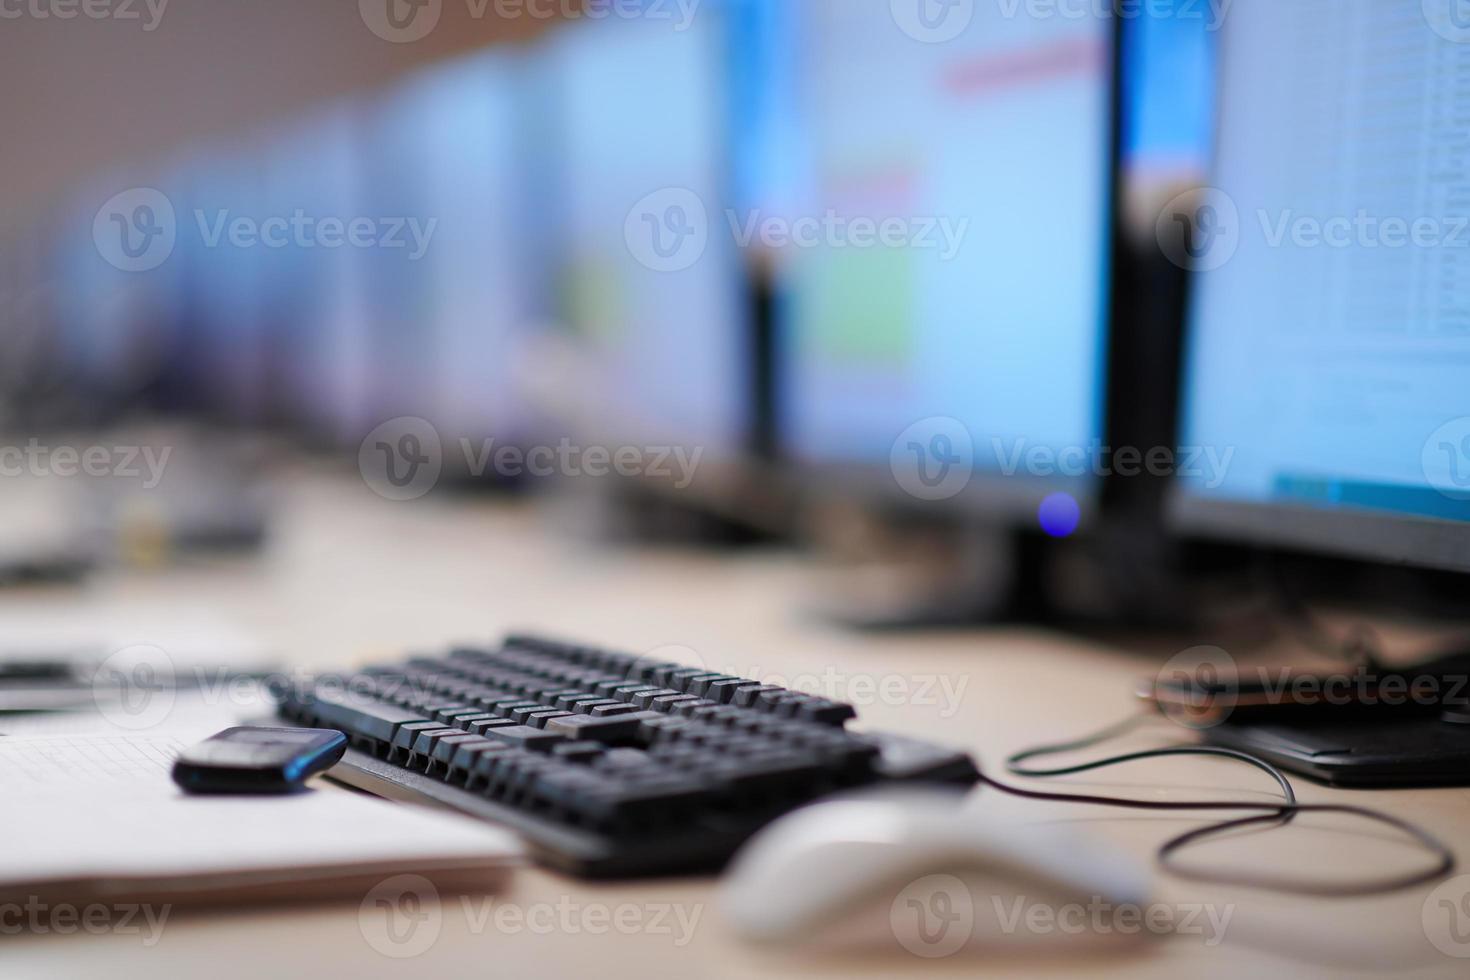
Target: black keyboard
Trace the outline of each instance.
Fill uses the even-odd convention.
[[[282,695],[280,714],[295,724],[343,731],[352,746],[332,777],[387,797],[434,801],[514,828],[548,864],[585,876],[617,877],[717,869],[754,831],[783,813],[835,791],[901,780],[971,785],[978,774],[966,754],[899,736],[846,731],[856,711],[846,704],[699,668],[535,637],[513,636],[498,647],[461,649],[343,676],[323,677]]]

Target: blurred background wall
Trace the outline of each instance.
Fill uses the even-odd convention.
[[[547,26],[550,17],[580,0],[528,5],[520,16],[497,16],[495,2],[444,1],[438,27],[416,43],[391,43],[370,32],[355,0],[107,0],[116,15],[96,20],[80,12],[70,20],[13,15],[29,0],[5,0],[0,11],[0,143],[0,220],[6,228],[20,225],[43,213],[62,193],[101,168],[165,156],[185,134],[191,142],[233,136],[321,100],[382,84],[418,65],[493,42],[534,36]]]

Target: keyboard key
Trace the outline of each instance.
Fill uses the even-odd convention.
[[[472,720],[465,726],[466,730],[473,734],[484,735],[487,731],[497,728],[510,727],[516,724],[513,720],[499,717],[490,717],[483,720]]]
[[[632,697],[632,703],[641,710],[648,710],[652,708],[654,701],[658,698],[677,695],[681,693],[663,686],[639,692]]]
[[[400,724],[428,721],[417,712],[343,692],[339,694],[321,694],[312,699],[311,709],[318,725],[327,728],[334,728],[347,734],[367,737],[382,743],[390,743]]]
[[[564,744],[553,746],[550,752],[554,757],[577,763],[589,763],[601,757],[606,750],[601,743],[590,741],[577,741]]]
[[[633,714],[601,718],[590,715],[569,715],[551,720],[546,724],[546,731],[558,733],[577,740],[591,740],[611,744],[618,744],[636,741],[642,721],[646,718],[658,717],[657,712],[640,712]]]
[[[611,717],[635,713],[639,710],[635,705],[619,702],[594,706],[589,713],[594,717]]]
[[[552,746],[565,743],[568,739],[561,734],[554,732],[545,732],[529,726],[517,725],[507,727],[493,728],[486,731],[483,736],[490,739],[536,751],[549,751]]]
[[[785,689],[773,685],[751,684],[736,689],[734,693],[733,702],[736,706],[744,708],[755,707],[763,696],[773,693],[785,694]]]

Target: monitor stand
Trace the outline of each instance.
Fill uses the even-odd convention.
[[[860,517],[843,531],[834,527],[854,517],[829,514],[824,521],[826,542],[817,543],[825,567],[819,572],[815,596],[807,603],[810,613],[847,628],[869,631],[958,628],[983,623],[1037,618],[1042,602],[1035,545],[1011,529],[992,525],[908,521],[885,527],[869,518],[865,528]]]

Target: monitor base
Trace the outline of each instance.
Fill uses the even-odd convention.
[[[1037,542],[1010,529],[984,525],[956,526],[903,526],[854,535],[846,546],[829,549],[816,594],[806,605],[812,615],[847,628],[868,631],[960,628],[982,623],[1040,619],[1045,611]]]

